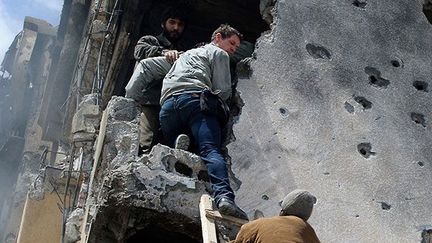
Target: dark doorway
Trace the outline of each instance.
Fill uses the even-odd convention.
[[[188,49],[193,47],[196,43],[210,42],[210,38],[213,31],[221,24],[227,23],[239,30],[244,36],[244,40],[253,44],[255,43],[257,38],[265,31],[269,30],[269,26],[262,18],[259,12],[259,8],[260,0],[213,0],[205,1],[183,0],[184,4],[190,11],[188,27],[186,27],[180,44]],[[123,96],[125,92],[124,89],[133,71],[135,64],[133,57],[133,50],[139,38],[145,35],[157,35],[162,31],[161,26],[161,16],[165,9],[170,6],[179,4],[180,0],[152,0],[150,1],[140,1],[137,9],[125,12],[123,18],[133,20],[130,25],[135,25],[130,31],[130,45],[128,46],[127,55],[121,65],[120,72],[115,84],[113,95]]]
[[[139,231],[134,235],[127,240],[127,243],[173,243],[171,242],[180,243],[198,243],[200,242],[184,234],[167,230],[167,229],[162,228],[155,225],[150,225],[144,229]]]

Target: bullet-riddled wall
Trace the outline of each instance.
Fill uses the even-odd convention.
[[[276,7],[275,25],[271,34],[262,37],[258,44],[256,59],[253,63],[253,74],[250,80],[240,80],[239,87],[245,103],[239,121],[233,128],[237,140],[229,146],[234,171],[243,183],[236,199],[251,215],[258,209],[268,216],[277,214],[279,209],[278,203],[286,193],[296,188],[303,188],[311,191],[318,199],[311,222],[323,242],[420,242],[432,228],[432,206],[430,199],[432,184],[432,168],[431,99],[430,86],[432,74],[432,28],[422,11],[423,1],[390,0],[377,1],[357,0],[335,1],[309,0],[304,1],[278,0]]]

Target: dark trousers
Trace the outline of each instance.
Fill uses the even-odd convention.
[[[210,181],[213,191],[213,197],[216,203],[224,196],[234,201],[234,194],[229,183],[227,167],[226,162],[221,152],[221,127],[217,117],[201,113],[200,100],[196,94],[182,94],[173,96],[167,99],[161,107],[160,120],[162,131],[168,145],[173,146],[176,138],[179,134],[184,133],[191,132],[197,148],[202,159],[206,164]]]
[[[139,137],[140,147],[144,153],[148,153],[156,143],[160,142],[161,139],[159,135],[159,127],[160,129],[159,118],[160,106],[142,106],[142,112],[140,117],[139,130]]]

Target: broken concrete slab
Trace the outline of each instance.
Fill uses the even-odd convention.
[[[79,231],[82,219],[84,214],[84,210],[80,208],[78,208],[73,211],[70,214],[65,225],[65,227],[64,242],[68,243],[72,243],[76,242],[80,240],[80,231]]]
[[[80,104],[77,111],[73,117],[72,124],[72,129],[71,131],[73,135],[73,142],[93,141],[96,137],[97,127],[98,129],[101,117],[101,113],[99,105],[97,103],[97,98],[98,100],[97,94],[91,94],[83,97],[83,99]]]
[[[189,152],[170,148],[159,144],[155,146],[149,154],[138,155],[139,142],[138,137],[139,108],[137,103],[132,100],[121,97],[113,97],[109,103],[106,110],[108,117],[103,154],[87,204],[91,205],[90,214],[90,220],[95,221],[98,225],[109,224],[108,222],[102,222],[107,212],[111,214],[123,214],[116,210],[127,208],[127,212],[134,212],[130,217],[131,224],[125,228],[119,226],[112,229],[115,238],[126,237],[127,232],[143,224],[147,225],[143,218],[134,217],[135,212],[146,212],[150,215],[156,214],[163,218],[167,215],[176,215],[184,221],[198,225],[199,211],[198,207],[200,196],[209,189],[208,183],[205,176],[206,168],[199,156]],[[96,229],[90,234],[101,234],[95,225]],[[136,213],[145,218],[146,213]]]

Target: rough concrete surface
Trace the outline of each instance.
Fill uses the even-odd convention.
[[[70,214],[65,225],[65,232],[64,241],[67,243],[71,243],[76,242],[80,240],[80,232],[79,230],[82,218],[84,213],[83,209],[79,208],[78,208],[71,212]]]
[[[127,237],[148,226],[150,218],[167,228],[173,224],[177,224],[173,231],[201,236],[185,226],[192,225],[199,226],[199,201],[202,194],[207,193],[208,185],[203,174],[206,168],[199,156],[185,151],[170,148],[159,144],[155,146],[149,154],[138,155],[139,143],[138,123],[140,114],[138,106],[133,100],[120,97],[113,97],[107,106],[108,119],[103,156],[95,179],[95,183],[91,193],[92,216],[95,220],[91,238],[96,242],[105,234],[112,234],[115,242],[127,239]],[[131,222],[125,226],[121,224],[109,227],[110,231],[99,229],[111,224],[109,221],[114,217]],[[110,242],[109,238],[103,238],[104,242]]]
[[[353,0],[335,1],[313,0],[296,1],[292,0],[278,0],[273,31],[259,40],[256,59],[252,64],[253,74],[251,78],[239,81],[239,89],[245,104],[238,123],[233,127],[237,140],[229,145],[229,151],[232,161],[233,170],[242,182],[237,198],[239,205],[245,208],[251,217],[256,209],[268,216],[277,214],[279,209],[278,203],[285,194],[296,188],[304,188],[316,195],[318,199],[314,212],[310,220],[322,242],[420,242],[423,234],[432,228],[432,206],[430,199],[432,184],[432,171],[431,96],[428,85],[432,76],[432,28],[421,10],[423,1],[401,0],[364,1]]]
[[[97,104],[97,94],[91,94],[83,97],[83,99],[80,104],[78,109],[73,117],[72,123],[72,127],[71,131],[73,135],[73,142],[89,141],[93,141],[95,138],[95,134],[100,123],[101,113],[100,108]]]

